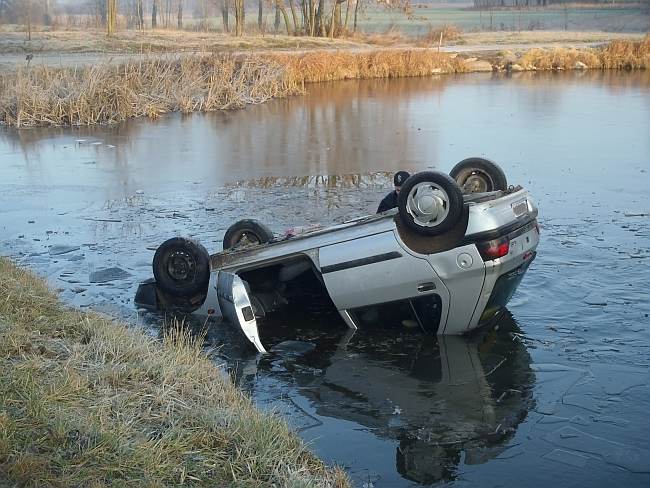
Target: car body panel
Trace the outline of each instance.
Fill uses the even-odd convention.
[[[331,299],[339,310],[351,309],[363,306],[409,298],[424,294],[438,293],[447,298],[448,294],[443,284],[427,261],[405,252],[396,241],[394,232],[386,232],[355,240],[354,246],[344,242],[322,247],[318,252],[322,275]]]

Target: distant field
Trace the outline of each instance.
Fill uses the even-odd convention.
[[[429,7],[414,9],[412,20],[403,13],[390,10],[367,9],[359,21],[359,26],[363,31],[375,33],[395,29],[410,35],[420,35],[426,33],[430,28],[448,24],[455,25],[466,32],[489,30],[509,31],[530,30],[564,30],[579,31],[634,32],[650,32],[650,9],[626,8],[596,8],[542,9],[501,10],[483,11],[455,8],[446,8]]]

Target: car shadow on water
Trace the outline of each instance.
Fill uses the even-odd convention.
[[[506,310],[494,325],[481,329],[468,336],[433,336],[399,325],[354,331],[347,329],[336,313],[306,313],[300,309],[293,309],[262,324],[261,333],[270,353],[258,355],[228,323],[219,323],[207,329],[206,344],[218,348],[218,356],[234,380],[262,409],[275,411],[290,423],[321,457],[348,469],[354,481],[361,486],[375,476],[374,486],[393,486],[392,479],[400,484],[429,484],[457,479],[460,464],[480,464],[507,454],[516,431],[534,405],[532,392],[535,376],[530,366],[531,358],[524,343],[519,340],[520,329],[512,315]],[[341,446],[358,446],[358,450],[369,450],[367,435],[384,448],[392,450],[393,465],[371,455],[346,456]]]

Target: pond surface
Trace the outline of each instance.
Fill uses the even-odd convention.
[[[480,74],[419,79],[344,82],[309,87],[309,96],[276,101],[235,112],[164,117],[156,121],[135,120],[112,128],[0,131],[0,251],[46,276],[69,304],[93,308],[131,321],[158,335],[160,318],[135,313],[132,302],[137,282],[150,276],[153,251],[160,242],[175,234],[195,236],[214,252],[229,224],[243,217],[257,217],[278,232],[295,225],[334,222],[374,211],[395,170],[448,169],[471,154],[488,156],[503,165],[510,182],[526,185],[539,203],[542,234],[539,253],[498,327],[467,338],[431,338],[409,331],[359,331],[352,336],[337,317],[324,312],[313,316],[297,310],[266,323],[262,337],[272,353],[257,357],[233,328],[217,321],[208,323],[207,346],[218,348],[219,359],[261,407],[282,413],[324,460],[346,467],[357,486],[473,485],[650,486],[650,293],[650,73],[601,72],[507,76]]]

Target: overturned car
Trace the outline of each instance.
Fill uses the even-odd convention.
[[[461,334],[489,322],[505,307],[534,258],[539,240],[536,208],[527,190],[519,186],[508,186],[504,172],[494,162],[481,158],[469,158],[457,164],[448,175],[438,171],[425,171],[410,176],[402,186],[398,198],[398,208],[323,228],[311,228],[277,237],[264,225],[254,220],[242,220],[232,225],[224,235],[224,251],[211,255],[198,242],[178,237],[167,240],[157,249],[153,261],[154,277],[140,284],[136,296],[136,305],[151,310],[212,314],[219,308],[224,318],[237,325],[259,352],[266,352],[259,333],[264,317],[287,306],[312,302],[336,308],[346,325],[353,329],[378,326],[382,323],[397,323],[433,334]]]

